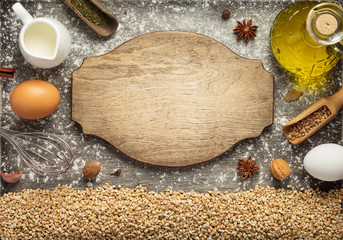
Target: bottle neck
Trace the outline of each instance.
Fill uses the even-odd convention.
[[[342,7],[338,3],[328,2],[326,3],[322,3],[317,5],[311,9],[307,17],[305,25],[303,30],[303,38],[305,42],[312,46],[331,45],[341,41],[343,38],[343,11]]]
[[[306,25],[306,23],[304,23],[301,28],[301,37],[304,42],[309,46],[313,48],[318,48],[323,46],[324,45],[316,41],[312,38],[307,30]]]

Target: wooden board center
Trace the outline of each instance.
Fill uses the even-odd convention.
[[[105,55],[85,59],[81,67],[73,73],[72,98],[72,119],[82,125],[84,133],[98,136],[106,140],[125,154],[140,161],[161,166],[185,166],[207,161],[223,153],[240,140],[260,135],[263,129],[273,123],[273,75],[264,70],[261,62],[241,58],[219,42],[205,36],[189,32],[165,31],[143,35],[127,42]]]

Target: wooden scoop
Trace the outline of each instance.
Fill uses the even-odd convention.
[[[90,21],[72,4],[72,0],[65,0],[65,4],[77,14],[83,21],[97,33],[102,36],[106,37],[109,36],[115,32],[118,26],[118,22],[116,18],[102,5],[96,0],[87,0],[90,2],[99,10],[101,14],[103,14],[107,22],[104,26],[99,26]]]
[[[331,96],[326,98],[322,98],[316,102],[296,117],[286,124],[283,128],[283,132],[288,141],[293,144],[299,144],[305,140],[334,118],[336,117],[339,111],[343,106],[343,88]],[[324,109],[329,110],[327,116],[323,116],[321,120],[316,123],[318,125],[305,124],[305,122],[310,123],[314,118],[314,122],[317,117],[313,117],[316,115],[320,115],[320,112]],[[294,126],[300,125],[303,122],[305,126],[301,126],[301,129],[309,128],[300,136],[295,138],[291,135],[294,134]]]

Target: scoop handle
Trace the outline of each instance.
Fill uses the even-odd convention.
[[[336,107],[337,113],[343,106],[343,88],[341,89],[333,95],[327,98],[325,98]]]

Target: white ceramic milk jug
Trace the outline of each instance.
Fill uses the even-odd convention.
[[[24,25],[19,36],[19,44],[20,50],[27,62],[38,68],[51,68],[57,66],[65,60],[70,51],[71,45],[71,38],[67,29],[58,21],[53,19],[42,17],[34,19],[20,3],[15,3],[12,7],[16,15],[20,18]]]

